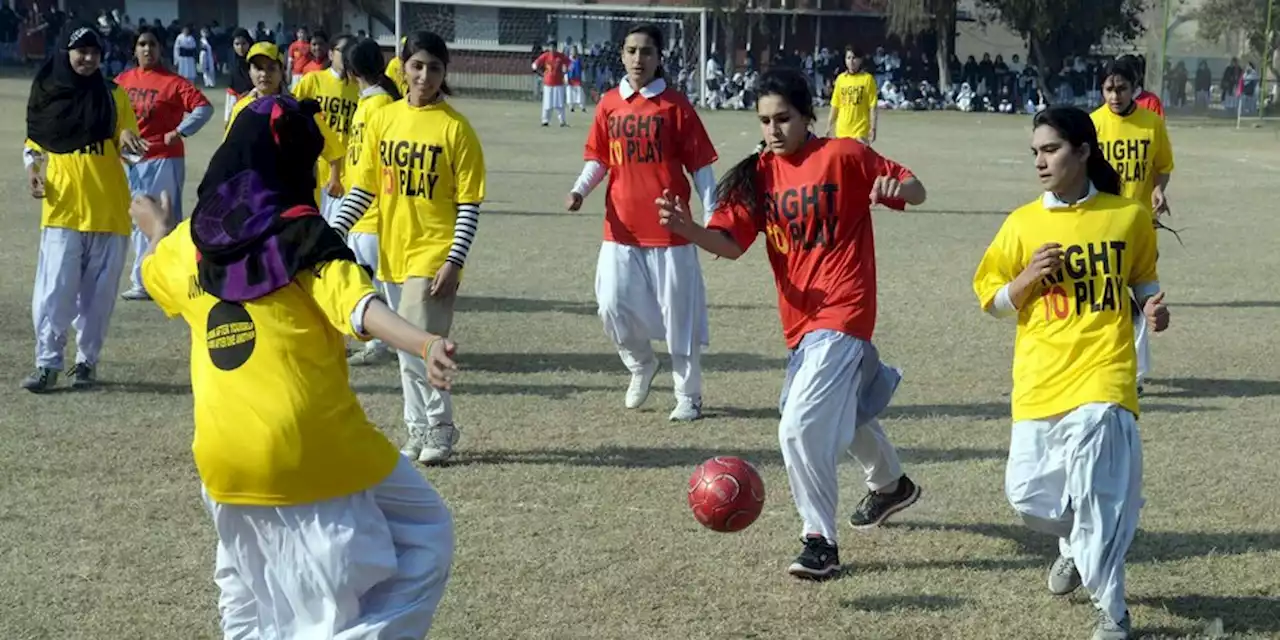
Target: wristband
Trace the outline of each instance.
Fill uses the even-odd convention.
[[[429,360],[429,352],[431,348],[434,344],[443,338],[438,337],[434,337],[426,342],[423,347],[422,352],[422,358],[424,362]]]

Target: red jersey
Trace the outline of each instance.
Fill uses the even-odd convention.
[[[665,247],[688,244],[687,240],[661,226],[655,201],[667,189],[689,202],[691,190],[685,171],[691,173],[716,162],[718,156],[695,110],[684,95],[655,81],[639,93],[626,84],[606,93],[596,108],[594,122],[586,142],[585,160],[601,162],[608,169],[609,179],[606,195],[605,240],[627,245],[646,247]]]
[[[311,46],[309,41],[296,40],[288,46],[289,67],[294,75],[303,75],[302,69],[311,58]]]
[[[300,74],[304,76],[309,72],[323,70],[329,67],[328,60],[319,60],[308,55],[306,58],[306,62],[302,65]]]
[[[544,86],[560,86],[564,84],[564,74],[570,60],[564,54],[554,51],[544,51],[534,62],[534,68],[542,70]]]
[[[1163,118],[1165,114],[1162,102],[1156,94],[1143,90],[1134,100],[1139,106],[1154,112]]]
[[[180,137],[171,145],[165,145],[163,141],[166,134],[175,130],[187,114],[202,106],[211,106],[205,95],[186,79],[164,68],[144,69],[137,67],[121,73],[114,81],[126,91],[135,112],[141,134],[151,145],[143,159],[172,158],[182,158],[185,154],[184,143]]]
[[[825,328],[870,341],[875,327],[877,304],[875,249],[869,192],[877,176],[890,176],[904,182],[914,174],[854,139],[812,138],[795,154],[783,157],[762,153],[757,165],[759,172],[758,191],[763,197],[759,215],[727,203],[717,208],[708,227],[729,233],[745,252],[761,232],[768,237],[768,258],[775,276],[780,316],[788,348],[796,348],[807,333]],[[907,204],[900,200],[882,204],[900,210]]]

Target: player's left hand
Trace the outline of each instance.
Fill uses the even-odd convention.
[[[450,389],[457,371],[457,365],[454,359],[457,344],[447,339],[436,339],[426,348],[425,358],[428,382],[434,387],[446,391]]]
[[[182,138],[181,133],[175,130],[169,132],[164,136],[163,141],[166,146],[170,146],[174,144]]]
[[[333,198],[340,198],[345,194],[345,190],[340,180],[335,177],[330,180],[326,188],[326,193]]]
[[[873,184],[870,194],[870,202],[872,206],[879,204],[887,200],[897,199],[901,199],[901,183],[895,178],[888,176],[878,176]]]
[[[1152,207],[1154,215],[1158,218],[1164,215],[1171,215],[1166,194],[1162,188],[1155,188],[1152,193]]]
[[[458,289],[459,283],[460,270],[458,266],[452,262],[446,261],[442,267],[436,273],[431,286],[430,295],[434,297],[448,297],[454,295]]]
[[[1162,332],[1168,328],[1170,317],[1169,311],[1164,302],[1165,293],[1162,291],[1147,299],[1144,305],[1143,311],[1148,323],[1152,328],[1154,332]]]
[[[127,153],[140,156],[145,154],[150,147],[150,143],[132,131],[126,129],[121,132],[119,140],[120,146],[123,151]]]

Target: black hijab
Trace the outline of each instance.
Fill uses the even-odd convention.
[[[254,88],[249,72],[250,66],[247,58],[235,54],[230,76],[229,87],[232,92],[241,97],[245,95]],[[251,43],[253,39],[246,29],[240,28],[233,33],[232,40],[242,37]]]
[[[323,138],[314,116],[321,111],[316,100],[298,101],[288,96],[265,96],[248,105],[234,121],[223,144],[216,151],[198,191],[198,201],[192,215],[191,234],[198,253],[198,272],[201,288],[224,301],[243,302],[260,298],[288,285],[299,272],[331,260],[356,260],[339,233],[335,232],[316,210],[314,167],[323,148]]]
[[[51,153],[68,153],[82,149],[93,143],[114,138],[115,132],[115,106],[112,94],[114,85],[106,80],[101,73],[83,76],[75,72],[70,63],[70,50],[92,46],[102,51],[102,43],[97,32],[88,26],[76,26],[62,39],[63,47],[49,56],[34,78],[28,103],[27,118],[27,137]]]

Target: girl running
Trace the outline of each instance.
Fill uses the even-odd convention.
[[[41,235],[31,313],[36,334],[35,371],[23,381],[22,387],[36,394],[52,390],[63,367],[68,327],[75,327],[77,354],[72,374],[74,388],[85,388],[95,383],[99,357],[114,307],[127,250],[129,231],[129,187],[121,160],[122,152],[142,157],[150,146],[139,134],[137,122],[125,90],[106,81],[100,71],[103,45],[96,30],[87,26],[73,27],[44,63],[32,82],[27,111],[27,137],[23,157],[31,194],[42,201]]]
[[[692,421],[702,417],[701,352],[709,343],[706,295],[696,248],[684,237],[659,225],[652,202],[668,190],[688,202],[690,194],[688,171],[707,213],[715,207],[715,178],[712,164],[719,158],[693,106],[677,88],[668,86],[662,71],[663,34],[656,26],[646,24],[633,27],[625,37],[621,59],[628,73],[616,90],[608,91],[599,101],[585,150],[586,165],[567,197],[567,209],[574,212],[607,174],[610,178],[605,198],[604,238],[598,260],[595,289],[605,333],[614,343],[631,376],[624,403],[631,410],[644,404],[660,364],[651,341],[665,340],[672,359],[676,405],[669,417],[671,421]]]
[[[1122,180],[1099,150],[1101,144],[1088,114],[1078,108],[1057,106],[1038,113],[1033,120],[1032,148],[1044,195],[1009,214],[978,266],[972,283],[982,308],[995,316],[1017,316],[1013,366],[1012,433],[1005,483],[1008,500],[1030,528],[1059,537],[1060,555],[1049,570],[1048,587],[1054,595],[1065,595],[1084,584],[1100,614],[1094,640],[1123,640],[1132,627],[1125,603],[1125,556],[1136,532],[1142,500],[1142,449],[1137,424],[1136,352],[1131,340],[1133,317],[1126,288],[1131,289],[1140,311],[1154,331],[1164,331],[1170,321],[1157,277],[1155,232],[1146,205],[1123,196]]]
[[[449,335],[460,278],[477,229],[479,208],[485,194],[485,164],[480,141],[469,121],[444,99],[451,92],[446,79],[450,54],[442,37],[421,30],[410,35],[400,55],[410,89],[406,98],[369,113],[362,132],[359,171],[350,178],[351,187],[332,223],[344,236],[376,201],[378,209],[378,278],[386,285],[391,306],[412,324],[438,335]],[[409,434],[401,453],[427,464],[447,462],[459,437],[450,392],[429,387],[421,359],[402,351],[399,355],[405,403],[404,417]]]
[[[863,468],[869,490],[849,519],[855,529],[872,528],[914,503],[922,491],[901,469],[900,460],[877,420],[901,381],[899,371],[882,363],[871,340],[876,320],[876,268],[871,206],[881,204],[899,210],[925,202],[925,187],[909,170],[854,139],[814,137],[809,130],[816,120],[808,79],[792,70],[763,73],[756,84],[758,114],[764,139],[761,150],[735,165],[718,186],[716,210],[706,228],[695,223],[682,195],[668,192],[657,200],[663,225],[717,256],[739,259],[761,233],[766,235],[768,257],[774,273],[786,343],[791,353],[780,401],[779,439],[796,507],[802,519],[803,550],[788,571],[804,580],[834,578],[840,567],[837,544],[838,464],[841,452],[848,451]]]
[[[321,106],[321,117],[325,119],[328,128],[336,134],[345,155],[352,120],[359,101],[360,88],[348,72],[341,52],[344,45],[353,40],[353,36],[341,35],[335,40],[335,47],[330,55],[322,31],[317,31],[312,40],[325,48],[325,58],[331,60],[329,68],[308,71],[296,85],[291,93],[299,99],[315,99]],[[338,173],[335,177],[329,162],[323,161],[318,163],[318,184],[327,186],[317,191],[317,201],[326,220],[332,219],[343,193],[340,163]]]
[[[1149,206],[1156,219],[1170,212],[1166,191],[1174,166],[1173,152],[1163,117],[1138,105],[1134,98],[1139,76],[1138,67],[1121,59],[1108,64],[1102,87],[1106,103],[1093,112],[1092,116],[1103,156],[1119,174],[1121,181],[1121,195],[1136,200],[1144,206]],[[1138,358],[1137,381],[1140,389],[1150,369],[1149,327],[1139,314],[1134,323]]]
[[[352,119],[347,147],[347,158],[343,173],[345,190],[353,187],[352,178],[359,175],[363,144],[363,133],[371,114],[377,110],[402,98],[395,82],[384,73],[382,52],[377,42],[371,39],[352,40],[340,56],[359,87],[359,104]],[[360,264],[367,266],[376,274],[379,264],[378,224],[378,204],[376,200],[351,228],[348,243]],[[376,339],[367,343],[365,348],[352,354],[347,363],[352,366],[362,366],[380,363],[390,359],[391,353],[381,341]],[[385,294],[385,288],[380,280],[375,278],[374,285]]]
[[[255,87],[250,75],[250,66],[248,60],[248,53],[254,41],[248,31],[242,28],[238,28],[234,32],[232,42],[234,57],[231,64],[231,70],[224,112],[224,125],[229,124],[235,104]]]
[[[213,117],[213,107],[201,91],[185,79],[169,70],[163,64],[161,42],[152,28],[144,25],[139,28],[133,48],[138,65],[118,76],[116,81],[129,95],[142,135],[150,145],[146,155],[127,169],[131,193],[157,197],[166,191],[172,199],[176,219],[182,220],[183,185],[186,177],[184,139],[195,135]],[[131,287],[121,296],[127,300],[144,300],[149,298],[141,280],[141,258],[147,251],[147,236],[135,228],[131,234],[135,259],[131,274]]]
[[[143,260],[144,283],[166,315],[181,316],[191,328],[191,374],[195,412],[194,458],[218,539],[214,579],[220,590],[218,605],[224,635],[229,638],[419,638],[427,634],[449,578],[454,545],[452,517],[444,501],[367,418],[350,386],[344,359],[343,335],[364,339],[372,335],[422,358],[431,383],[448,389],[454,374],[453,344],[402,321],[383,302],[341,238],[320,217],[312,201],[315,162],[323,145],[315,104],[278,96],[259,100],[242,112],[209,164],[192,217],[169,234],[168,202],[138,196],[132,210],[137,226],[151,237],[153,252]]]

